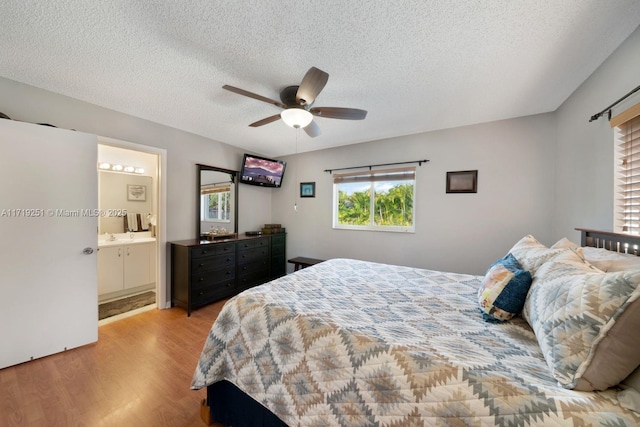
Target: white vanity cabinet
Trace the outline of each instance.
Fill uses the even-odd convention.
[[[134,288],[152,282],[151,277],[150,265],[152,248],[155,244],[149,243],[143,244],[124,246],[124,272],[123,281],[124,289]]]
[[[101,295],[123,290],[124,266],[124,260],[123,256],[124,246],[113,246],[109,247],[100,247],[98,253],[98,294]]]
[[[98,292],[99,296],[116,293],[125,294],[127,290],[136,290],[141,287],[155,282],[155,241],[146,243],[126,244],[116,244],[100,246],[98,253]]]

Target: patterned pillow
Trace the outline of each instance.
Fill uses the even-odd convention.
[[[630,374],[640,363],[640,353],[637,349],[637,332],[640,328],[640,271],[605,273],[587,263],[575,249],[568,249],[546,262],[536,273],[522,313],[533,329],[546,361],[556,379],[565,388],[586,391],[606,389],[617,384]]]
[[[556,242],[555,244],[550,247],[550,249],[573,248],[577,248],[581,246],[571,241],[565,237]]]
[[[538,268],[545,262],[551,258],[568,249],[562,248],[551,249],[539,242],[531,235],[528,235],[524,237],[513,246],[509,252],[518,260],[523,269],[527,270],[534,276]]]
[[[633,373],[622,382],[622,386],[623,390],[618,393],[618,400],[622,406],[635,412],[640,413],[640,366]]]
[[[509,253],[503,258],[493,263],[487,271],[478,292],[478,299],[484,320],[489,321],[505,321],[510,319],[521,312],[532,280],[531,275],[527,270],[523,270],[518,262],[513,255]]]

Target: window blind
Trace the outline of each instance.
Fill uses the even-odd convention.
[[[617,116],[611,119],[611,126],[616,127],[617,133],[616,137],[617,143],[616,192],[616,213],[615,217],[616,229],[628,234],[640,234],[640,103]]]
[[[370,170],[350,173],[334,174],[333,179],[335,184],[365,182],[394,181],[415,180],[415,167],[405,167],[403,168],[399,168],[380,170]]]

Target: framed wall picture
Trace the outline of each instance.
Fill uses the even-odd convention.
[[[127,200],[132,201],[146,201],[146,185],[127,185]]]
[[[302,182],[304,183],[300,183],[300,197],[315,197],[315,182]]]
[[[446,193],[477,193],[477,182],[478,170],[471,170],[469,171],[459,171],[447,172],[446,179]]]

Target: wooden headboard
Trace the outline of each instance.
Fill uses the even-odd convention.
[[[581,246],[585,246],[601,248],[616,252],[632,254],[640,256],[640,236],[617,233],[606,231],[591,230],[591,229],[576,228],[576,230],[581,232]]]

